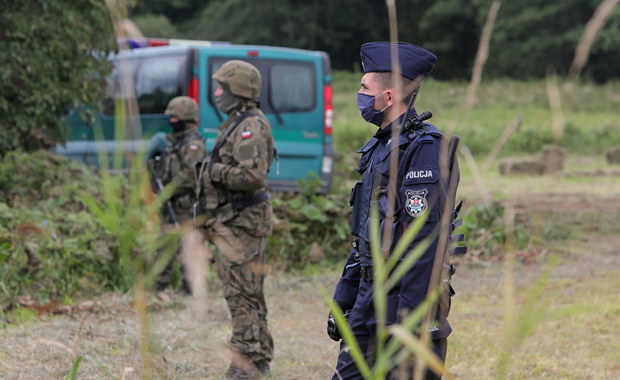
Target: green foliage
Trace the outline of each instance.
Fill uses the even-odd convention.
[[[114,270],[115,244],[97,224],[92,215],[86,211],[77,195],[83,191],[89,191],[96,195],[100,180],[78,163],[45,151],[38,151],[31,154],[15,152],[6,155],[0,168],[0,310],[13,306],[16,297],[20,295],[30,295],[38,302],[46,302],[53,298],[76,294],[87,296],[97,293],[103,288],[112,289],[118,285],[118,277]]]
[[[157,277],[164,269],[177,250],[180,230],[162,232],[159,215],[163,204],[172,194],[172,187],[168,187],[154,198],[150,196],[151,186],[148,173],[142,165],[142,161],[140,154],[133,162],[128,178],[120,174],[112,174],[105,171],[101,173],[103,191],[100,199],[85,191],[79,195],[97,222],[117,244],[117,253],[114,269],[121,278],[120,287],[125,290],[140,286],[149,290],[154,284]],[[120,163],[116,158],[115,162]]]
[[[419,22],[409,22],[401,23],[403,35],[408,36],[420,34],[420,41],[424,41],[423,46],[436,54],[439,58],[431,76],[438,79],[457,78],[469,78],[478,46],[481,28],[477,21],[480,13],[485,10],[478,6],[474,0],[444,0],[434,2],[420,17]],[[415,43],[419,40],[407,38],[406,40]],[[401,11],[406,14],[406,9],[403,5]]]
[[[360,0],[274,0],[267,6],[261,2],[245,0],[212,0],[201,4],[187,0],[165,1],[157,0],[139,3],[132,13],[137,16],[151,14],[167,16],[179,31],[180,37],[210,40],[222,40],[238,43],[260,44],[322,50],[330,54],[334,68],[345,70],[359,69],[359,47],[364,42],[390,39],[388,14],[385,2],[372,2]],[[551,67],[562,75],[567,72],[584,28],[601,0],[572,0],[541,3],[537,0],[502,1],[491,40],[490,53],[483,77],[507,77],[523,79],[543,78]],[[442,80],[469,79],[478,47],[480,37],[492,0],[401,0],[396,2],[398,34],[399,40],[422,45],[435,53],[439,59],[431,76]],[[601,31],[592,47],[589,61],[582,74],[599,82],[620,77],[620,72],[616,63],[620,57],[617,47],[620,40],[620,8],[618,8]]]
[[[105,87],[104,75],[109,68],[106,62],[107,53],[114,48],[113,32],[106,4],[103,0],[36,0],[32,1],[4,1],[0,15],[0,39],[2,43],[0,54],[3,69],[0,73],[0,127],[4,132],[0,141],[0,155],[20,147],[26,150],[34,150],[64,141],[66,130],[60,120],[74,103],[96,104],[103,94]]]
[[[466,235],[468,249],[471,254],[476,256],[489,257],[497,254],[497,252],[503,250],[508,238],[507,234],[514,233],[514,241],[517,249],[522,249],[526,248],[530,240],[530,232],[526,225],[518,220],[510,221],[505,221],[505,208],[498,202],[493,202],[488,205],[476,205],[469,208],[467,213],[463,218],[463,222],[462,233]],[[514,223],[514,231],[507,227],[505,223]]]
[[[31,310],[26,308],[19,307],[14,309],[7,313],[2,312],[0,315],[5,314],[7,322],[21,325],[26,323],[35,322],[38,318],[37,313]]]
[[[286,193],[279,194],[271,199],[276,217],[276,222],[273,233],[268,242],[267,255],[267,261],[279,267],[284,268],[300,269],[305,267],[310,261],[319,259],[309,257],[313,244],[318,245],[326,260],[333,261],[341,260],[348,251],[349,222],[350,212],[347,200],[341,194],[316,195],[315,191],[320,185],[320,181],[316,178],[300,184],[304,192],[298,194]]]
[[[65,377],[65,380],[77,380],[78,378],[78,374],[79,366],[82,360],[83,360],[83,356],[78,356],[75,360],[72,366],[72,368],[70,374]]]
[[[466,110],[463,106],[468,83],[429,80],[424,83],[415,106],[418,111],[432,110],[434,116],[429,121],[447,134],[454,133],[461,136],[461,142],[476,156],[489,154],[507,126],[519,115],[523,115],[523,122],[504,147],[500,155],[531,153],[538,152],[543,145],[551,143],[560,145],[570,153],[587,154],[598,154],[612,146],[620,144],[620,134],[616,133],[620,125],[616,110],[620,105],[620,82],[609,82],[604,85],[595,85],[586,81],[573,84],[560,83],[563,116],[567,123],[562,138],[555,139],[551,133],[552,115],[548,105],[545,81],[518,81],[505,79],[485,82],[480,85],[478,106],[473,110]],[[360,74],[336,71],[334,75],[334,138],[335,150],[339,156],[336,165],[345,167],[342,173],[348,176],[355,169],[357,156],[354,152],[362,146],[375,132],[374,127],[363,121],[357,108],[355,94],[359,88]]]
[[[135,5],[131,9],[132,15],[140,16],[149,15],[166,15],[170,20],[176,24],[185,22],[189,20],[198,12],[209,3],[209,1],[197,2],[193,0],[150,0],[148,1],[134,1]]]
[[[145,14],[147,15],[136,16],[133,20],[144,36],[159,38],[177,38],[178,32],[176,28],[166,16],[161,15]]]
[[[213,0],[206,5],[196,18],[184,23],[187,36],[191,38],[209,40],[222,40],[236,43],[259,44],[324,50],[332,54],[332,63],[337,67],[349,69],[353,67],[359,67],[359,45],[370,40],[383,40],[387,39],[386,9],[383,3],[354,0],[318,0],[310,2],[304,2],[292,0],[277,0],[270,2],[268,6],[260,2],[241,0]]]
[[[517,2],[502,2],[492,39],[491,50],[485,72],[494,77],[505,76],[524,79],[545,77],[548,69],[552,68],[562,75],[567,73],[585,25],[592,16],[596,7],[600,1],[586,0],[576,0],[557,2],[540,2],[536,0],[524,0]],[[614,63],[620,59],[620,54],[612,41],[617,41],[620,34],[620,22],[610,22],[593,46],[593,54],[584,74],[602,83],[611,77],[618,77],[617,67]],[[620,15],[620,10],[615,10],[615,16]]]
[[[135,169],[129,177],[102,173],[102,179],[90,173],[83,165],[46,151],[38,151],[33,153],[10,152],[4,157],[0,172],[0,311],[13,307],[17,296],[30,294],[39,304],[58,298],[70,299],[75,296],[88,297],[107,289],[127,290],[133,288],[137,275],[144,275],[145,286],[150,286],[176,250],[177,233],[164,234],[160,232],[158,213],[164,198],[170,194],[169,190],[156,199],[147,197],[149,184],[146,173]]]

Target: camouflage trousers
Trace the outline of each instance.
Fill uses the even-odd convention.
[[[267,309],[263,289],[265,274],[264,266],[265,256],[266,237],[254,237],[244,229],[219,223],[212,227],[209,236],[217,248],[217,273],[224,287],[224,295],[230,311],[232,320],[232,337],[230,342],[232,350],[245,356],[254,363],[265,362],[270,362],[273,356],[273,339],[268,328],[267,317]]]

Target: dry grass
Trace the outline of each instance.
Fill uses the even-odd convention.
[[[618,238],[590,240],[586,246],[592,250],[592,254],[570,257],[556,269],[542,300],[548,307],[549,314],[514,356],[509,379],[556,378],[587,379],[620,377],[620,346],[614,338],[620,323],[619,267]],[[78,379],[121,379],[141,379],[139,333],[130,297],[109,294],[102,298],[102,310],[84,318],[75,352],[69,348],[76,339],[81,319],[80,315],[53,317],[9,327],[2,331],[0,379],[60,379],[67,375],[76,354],[84,356]],[[306,277],[278,275],[270,278],[267,288],[270,324],[277,344],[272,379],[329,379],[338,347],[324,335],[326,309],[320,293],[334,287],[338,274],[330,270],[328,274]],[[158,373],[154,378],[169,379],[220,379],[228,363],[225,345],[230,333],[229,320],[224,301],[214,293],[210,297],[206,322],[198,323],[193,314],[190,297],[172,296],[168,302],[150,298],[150,325]],[[460,267],[455,278],[456,296],[451,320],[455,331],[450,340],[448,367],[462,379],[492,379],[501,344],[501,264],[492,264],[485,268]],[[539,269],[536,265],[517,269],[518,291],[524,292]]]
[[[509,372],[509,379],[611,379],[620,377],[620,346],[617,341],[617,329],[613,327],[620,324],[620,297],[616,290],[620,284],[617,271],[605,270],[613,265],[618,268],[618,251],[616,247],[614,252],[597,253],[560,266],[547,286],[541,303],[545,305],[547,311],[540,325],[536,326],[533,333],[516,352],[512,359],[513,364]],[[472,277],[487,278],[491,269],[484,269],[461,271],[455,280],[456,287],[461,289],[454,303],[452,323],[455,331],[450,341],[450,348],[447,366],[462,379],[494,379],[495,363],[501,349],[501,300],[499,292],[493,290],[501,287],[501,278],[490,279],[487,286],[479,286],[480,279],[472,281]],[[528,267],[519,269],[520,285],[517,290],[521,293],[526,291],[534,269]],[[465,286],[460,282],[473,282]],[[470,290],[463,288],[471,286]]]
[[[620,324],[620,258],[617,222],[620,211],[620,176],[591,177],[579,174],[581,170],[610,169],[599,158],[571,157],[567,170],[569,175],[552,177],[501,177],[492,170],[482,178],[493,199],[500,199],[529,217],[535,233],[542,235],[532,241],[549,254],[557,254],[562,260],[553,272],[536,304],[542,310],[540,322],[532,327],[532,332],[514,352],[506,378],[513,379],[551,378],[582,379],[620,378],[620,345],[617,340],[617,328]],[[37,317],[0,329],[0,379],[61,379],[69,374],[73,362],[78,355],[84,356],[77,379],[143,379],[139,346],[140,334],[130,295],[106,294],[99,300],[101,307],[88,314]],[[268,278],[266,289],[270,326],[275,339],[276,349],[271,379],[325,379],[330,377],[338,349],[337,344],[328,339],[325,332],[327,310],[322,297],[332,292],[341,268],[321,268],[321,275],[272,274]],[[206,319],[197,318],[192,298],[175,295],[163,300],[150,293],[148,300],[151,343],[156,379],[220,379],[228,364],[226,345],[230,335],[230,321],[226,305],[219,293],[219,284],[211,272]],[[461,265],[454,279],[456,291],[451,318],[454,329],[450,342],[447,367],[461,379],[496,379],[497,362],[502,350],[502,263],[488,263],[483,266]],[[518,265],[514,271],[516,304],[521,306],[533,281],[545,266],[545,257],[540,257],[531,265]],[[470,172],[464,167],[460,197],[472,204],[478,200],[478,190],[471,185]]]

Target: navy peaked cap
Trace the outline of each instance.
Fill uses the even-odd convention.
[[[409,79],[414,80],[420,76],[426,77],[433,68],[437,58],[434,54],[427,50],[412,44],[399,41],[396,45],[398,49],[398,57],[400,65],[401,74]],[[364,73],[373,72],[392,72],[391,51],[392,42],[369,42],[362,45],[360,51],[362,66]]]

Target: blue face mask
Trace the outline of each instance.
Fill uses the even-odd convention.
[[[368,122],[380,127],[384,117],[384,112],[387,106],[381,110],[374,109],[374,104],[376,97],[383,95],[385,91],[375,96],[358,93],[357,95],[358,107],[360,110],[362,117]]]

